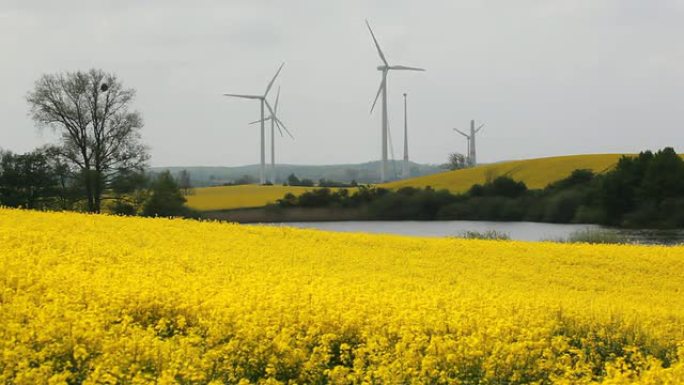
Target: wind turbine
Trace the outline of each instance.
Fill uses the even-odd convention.
[[[271,183],[275,184],[276,180],[275,157],[275,128],[277,128],[282,138],[283,135],[283,129],[294,141],[294,137],[281,121],[277,117],[278,108],[279,102],[280,91],[280,87],[278,87],[278,90],[275,103],[274,104],[272,112],[265,120],[270,120],[271,124]],[[256,121],[249,123],[254,124],[262,122],[260,119]]]
[[[263,95],[229,94],[225,92],[224,96],[248,99],[260,100],[261,128],[260,132],[261,136],[260,151],[261,149],[260,158],[260,184],[266,184],[265,167],[265,125],[264,106],[267,107],[272,116],[274,116],[273,110],[268,102],[266,98],[276,79],[283,67],[285,63],[282,63],[274,76],[268,85]],[[277,116],[274,120],[278,121]]]
[[[479,133],[484,126],[484,124],[480,125],[476,130],[475,127],[475,121],[471,119],[470,126],[470,135],[467,134],[455,128],[453,129],[462,135],[467,138],[468,147],[468,151],[467,160],[470,166],[477,166],[476,153],[476,134]]]
[[[403,93],[404,99],[404,154],[403,159],[402,178],[409,178],[409,166],[408,143],[408,132],[407,109],[407,93]]]
[[[387,98],[387,76],[390,70],[424,71],[425,69],[400,65],[389,65],[389,64],[372,30],[368,21],[366,19],[366,24],[369,30],[380,58],[383,64],[377,67],[377,70],[382,72],[382,79],[371,109],[371,115],[379,97],[382,93],[382,120],[381,125],[382,141],[381,145],[382,149],[381,182],[386,182],[388,172],[387,168],[388,154],[388,121]]]

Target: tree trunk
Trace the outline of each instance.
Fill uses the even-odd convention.
[[[102,190],[101,186],[102,186],[101,180],[102,176],[101,172],[95,169],[94,174],[94,192],[93,196],[94,204],[94,212],[99,213],[101,212],[101,202]]]
[[[91,171],[89,162],[86,156],[84,154],[84,166],[83,170],[84,176],[84,183],[86,191],[87,201],[88,206],[87,211],[92,213],[95,212],[95,202],[93,198],[94,196]]]

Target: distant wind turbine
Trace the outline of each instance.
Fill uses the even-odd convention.
[[[260,157],[260,184],[266,184],[265,167],[265,115],[264,106],[267,107],[272,116],[276,116],[266,98],[275,81],[282,69],[285,63],[282,63],[274,76],[268,85],[264,94],[260,95],[231,94],[225,93],[224,96],[234,97],[239,98],[260,100],[261,131],[260,129],[261,138],[260,149],[261,150]],[[277,116],[274,120],[278,121]]]
[[[272,112],[265,120],[270,120],[271,124],[271,183],[276,184],[275,152],[275,128],[277,128],[282,138],[283,135],[283,129],[294,141],[294,137],[278,117],[277,117],[280,93],[280,87],[278,87],[278,91]],[[262,122],[260,119],[256,121],[249,123],[254,124]]]
[[[454,131],[456,131],[462,135],[467,138],[468,149],[467,158],[467,162],[469,166],[473,167],[477,165],[476,154],[476,134],[478,134],[484,126],[484,124],[480,125],[476,130],[475,127],[475,121],[471,119],[470,126],[470,133],[469,135],[463,132],[458,129],[454,128]]]
[[[386,182],[388,173],[387,167],[388,161],[388,121],[387,98],[387,76],[390,70],[424,71],[425,69],[400,65],[389,65],[389,64],[372,30],[368,21],[366,19],[366,24],[369,30],[380,58],[383,64],[377,67],[377,70],[382,72],[382,79],[371,109],[371,113],[372,113],[379,97],[382,93],[382,120],[381,124],[382,138],[382,149],[381,182]]]

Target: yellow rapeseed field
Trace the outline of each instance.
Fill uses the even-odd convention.
[[[431,186],[437,189],[447,189],[454,193],[459,193],[467,190],[473,185],[501,176],[509,176],[516,180],[525,182],[528,188],[542,188],[551,183],[567,177],[576,169],[590,169],[597,173],[605,172],[615,166],[622,155],[616,154],[597,154],[593,155],[574,155],[532,159],[497,163],[484,165],[473,168],[458,170],[398,181],[386,184],[382,187],[397,188],[409,186],[414,187],[420,187]]]
[[[421,187],[431,186],[437,189],[447,189],[454,193],[464,192],[477,183],[483,183],[489,178],[506,175],[525,182],[529,188],[542,188],[550,183],[568,176],[574,169],[591,169],[598,173],[606,171],[614,166],[621,155],[615,154],[605,154],[601,155],[581,155],[544,158],[496,163],[473,168],[441,173],[378,185],[380,187],[394,189],[408,186]],[[201,211],[224,210],[242,208],[261,207],[274,202],[283,197],[287,193],[299,194],[314,189],[310,187],[277,186],[242,185],[238,186],[208,187],[195,189],[194,194],[187,197],[187,205],[192,208]]]
[[[5,384],[548,384],[683,384],[684,376],[684,247],[601,246],[380,236],[162,219],[149,219],[0,209],[0,383]]]
[[[292,193],[296,195],[314,189],[310,187],[283,186],[240,185],[238,186],[226,186],[198,188],[194,189],[193,194],[187,196],[187,205],[192,208],[200,211],[223,210],[242,208],[260,207],[270,203],[275,203],[276,199],[281,199],[286,193]]]

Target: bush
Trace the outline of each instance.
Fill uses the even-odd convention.
[[[527,191],[527,187],[524,182],[518,182],[507,176],[502,176],[494,179],[490,182],[488,182],[483,185],[476,184],[471,187],[468,192],[468,195],[475,197],[484,196],[494,196],[512,198],[516,198],[526,193]]]
[[[164,216],[168,217],[181,216],[186,216],[191,213],[184,205],[186,200],[183,196],[177,183],[171,175],[169,170],[161,173],[153,183],[151,190],[151,196],[144,205],[142,215],[147,216]]]
[[[286,193],[284,197],[276,202],[279,207],[287,208],[288,207],[296,207],[297,205],[298,199],[294,194],[290,193]]]
[[[672,225],[668,227],[674,227],[679,228],[684,227],[684,198],[667,198],[661,203],[660,207],[661,217],[665,218],[665,222]]]
[[[301,194],[298,199],[299,205],[301,207],[311,208],[312,207],[327,207],[336,202],[336,200],[330,189],[326,188],[322,188],[320,189],[316,189],[312,191]]]
[[[588,205],[582,205],[577,208],[573,222],[578,223],[604,223],[606,215],[604,210],[601,208]]]
[[[457,197],[444,190],[437,191],[428,187],[422,190],[410,187],[400,189],[396,192],[390,192],[374,200],[369,206],[369,210],[374,216],[384,219],[405,219],[432,220],[437,218],[442,208],[455,201]]]
[[[451,204],[450,204],[443,207],[439,210],[436,217],[441,220],[464,220],[475,217],[475,208],[471,204],[460,202],[456,202]]]
[[[116,215],[133,216],[137,215],[137,210],[134,205],[127,202],[121,201],[120,200],[114,202],[110,207],[111,213]]]
[[[562,223],[569,223],[574,220],[577,211],[584,199],[584,194],[574,189],[559,192],[550,197],[546,202],[545,206],[543,222]]]
[[[619,225],[625,227],[657,226],[659,224],[660,220],[659,210],[655,202],[644,202],[635,209],[623,215]]]
[[[588,185],[593,181],[596,176],[593,171],[585,169],[577,169],[572,172],[571,175],[566,178],[548,185],[545,190],[549,191],[554,190],[562,190],[580,186],[584,186]]]

